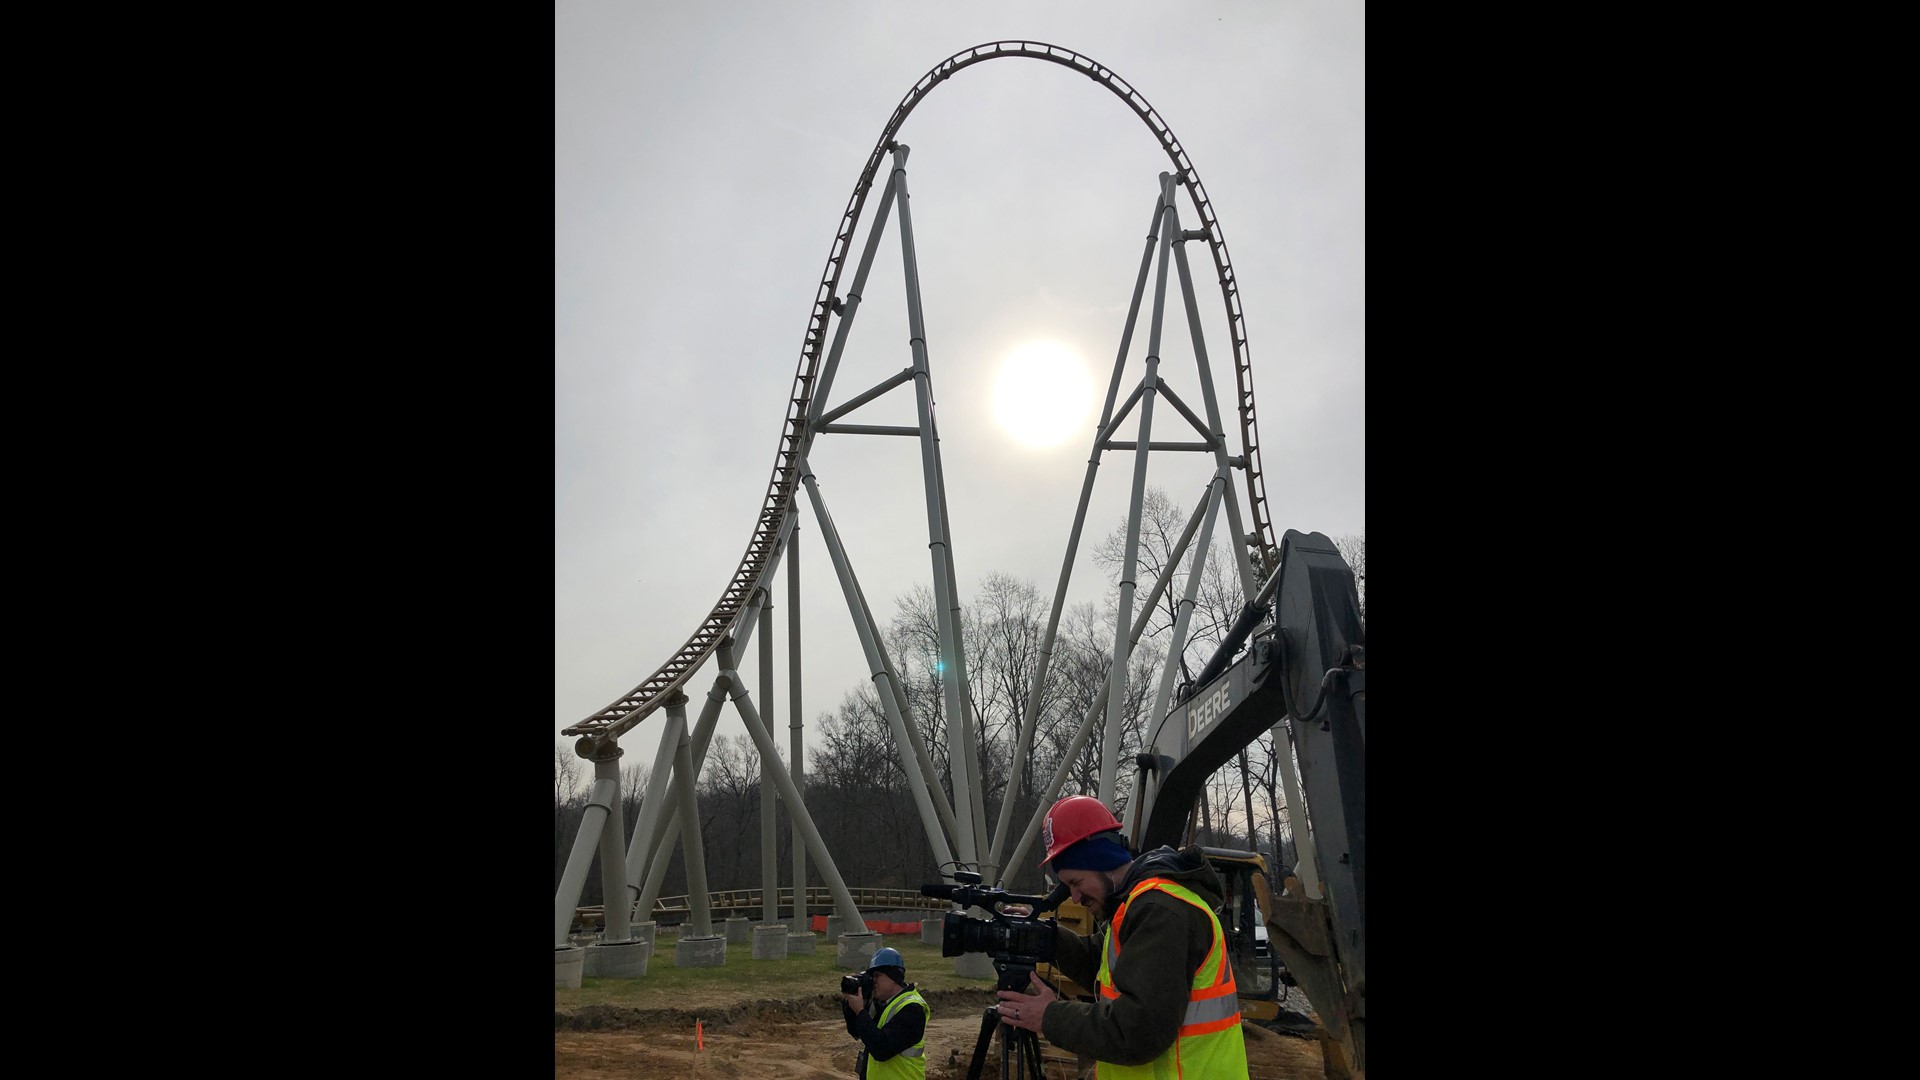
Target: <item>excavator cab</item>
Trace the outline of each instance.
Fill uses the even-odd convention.
[[[1266,915],[1271,906],[1265,857],[1255,852],[1207,847],[1202,852],[1221,878],[1225,900],[1218,914],[1226,937],[1243,1016],[1258,1020],[1272,1020],[1278,1016],[1281,990],[1289,982],[1276,952],[1263,947]]]

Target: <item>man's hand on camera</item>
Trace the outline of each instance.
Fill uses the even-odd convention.
[[[860,993],[850,993],[848,994],[843,994],[843,999],[849,1008],[856,1013],[862,1012],[865,1007],[864,995]]]
[[[1000,1000],[998,1010],[1001,1021],[1014,1027],[1040,1033],[1045,1009],[1058,998],[1052,988],[1034,972],[1029,974],[1032,993],[1008,990],[1000,990],[995,993]]]

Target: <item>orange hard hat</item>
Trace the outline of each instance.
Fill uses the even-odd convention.
[[[1121,824],[1101,801],[1091,796],[1077,795],[1064,798],[1055,803],[1045,816],[1042,840],[1046,850],[1042,865],[1049,863],[1068,847],[1090,836],[1100,833],[1121,828]]]

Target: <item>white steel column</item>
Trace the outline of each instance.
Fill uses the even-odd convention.
[[[674,788],[677,796],[681,845],[687,870],[692,936],[712,937],[711,913],[697,805],[697,796],[691,739],[686,735],[685,696],[678,705],[667,705],[667,722],[676,737]]]
[[[661,792],[664,802],[660,821],[651,842],[647,874],[636,903],[641,919],[649,920],[680,835],[678,826],[681,816],[668,781],[670,773],[656,776],[650,785]],[[694,769],[700,768],[721,707],[725,703],[726,678],[716,679],[694,729],[693,742]],[[684,719],[684,707],[688,699],[682,692],[666,700],[668,709],[679,708]],[[677,748],[678,736],[668,741],[663,734],[663,741],[671,748]]]
[[[798,470],[812,505],[864,653],[883,711],[887,717],[898,746],[914,746],[907,733],[907,721],[887,680],[888,676],[877,643],[877,633],[868,615],[856,580],[808,463],[804,457],[798,462]],[[953,865],[953,857],[925,778],[917,769],[902,766],[913,795],[932,851],[941,866]]]
[[[1180,601],[1159,685],[1150,711],[1146,714],[1150,723],[1160,723],[1167,714],[1175,675],[1180,668],[1191,616],[1210,546],[1213,527],[1224,489],[1229,487],[1226,468],[1217,470],[1202,501],[1206,511],[1198,539],[1194,545],[1184,595]],[[1179,553],[1171,557],[1161,577],[1170,578],[1179,563]],[[1180,756],[1184,758],[1188,750],[1189,733],[1183,727],[1180,733]],[[1153,739],[1143,740],[1143,753],[1153,744]]]
[[[1182,292],[1207,420],[1207,433],[1212,441],[1216,468],[1228,476],[1231,463],[1204,341],[1204,336],[1183,243],[1190,238],[1204,239],[1208,235],[1204,228],[1191,236],[1179,229],[1178,208],[1170,202],[1170,226],[1178,240],[1172,250]],[[1244,597],[1251,601],[1259,585],[1247,553],[1247,545],[1236,498],[1229,482],[1225,496],[1231,540],[1229,546],[1234,558]]]
[[[761,767],[760,797],[761,875],[763,898],[762,909],[762,925],[777,922],[778,898],[777,844],[775,837],[776,815],[776,789],[767,760],[763,756]],[[767,711],[767,723],[771,726],[775,712],[773,705],[773,671],[772,604],[769,596],[760,611],[759,673],[760,695]]]
[[[1096,427],[1047,627],[1040,649],[1039,660],[1022,724],[1021,741],[988,858],[998,869],[994,879],[1004,885],[1008,877],[1007,868],[1023,854],[1058,789],[1058,778],[1041,799],[1018,850],[1002,859],[1024,758],[1031,752],[1031,743],[1037,724],[1046,678],[1071,575],[1109,426],[1114,422],[1114,408],[1153,255],[1161,213],[1160,202],[1156,199],[1143,249],[1102,412]]]
[[[796,794],[804,802],[805,786],[803,726],[799,558],[799,528],[797,523],[788,542],[789,652],[790,738],[791,772]],[[808,931],[806,852],[803,835],[794,808],[790,805],[787,810],[790,824],[793,877],[793,931]]]
[[[619,760],[624,753],[611,739],[601,742],[593,760],[597,784],[607,780],[614,784],[613,808],[601,830],[598,846],[600,855],[603,905],[603,941],[626,942],[630,937],[629,912],[633,897],[626,875],[623,811],[619,791]]]
[[[891,176],[886,184],[853,279],[844,296],[844,305],[832,344],[822,366],[819,380],[811,398],[805,444],[798,449],[804,455],[820,422],[851,325],[858,312],[867,278],[895,195]]]
[[[645,879],[652,860],[665,857],[660,839],[667,826],[666,818],[671,812],[671,783],[673,760],[677,739],[663,724],[646,791],[630,843],[626,864],[628,886],[635,886]],[[639,910],[636,916],[643,921],[651,919],[649,910]],[[678,696],[683,706],[686,699],[683,694]]]
[[[1171,174],[1160,173],[1162,213],[1155,288],[1144,373],[1139,392],[1140,416],[1117,607],[1113,656],[1110,671],[1098,798],[1111,809],[1115,795],[1118,753],[1123,731],[1130,652],[1128,628],[1133,612],[1141,509],[1149,460],[1153,408],[1158,382],[1159,353],[1164,317],[1166,283],[1173,228]]]
[[[568,934],[591,865],[592,855],[607,817],[616,810],[618,798],[617,784],[604,780],[596,780],[583,816],[581,826],[563,872],[561,882],[556,892],[554,946],[560,947],[568,944]]]
[[[944,710],[948,719],[950,773],[956,823],[954,846],[960,865],[978,869],[973,806],[979,799],[979,784],[974,765],[974,751],[967,737],[961,678],[963,649],[950,582],[950,535],[941,496],[938,441],[911,220],[909,191],[904,167],[909,151],[905,145],[895,146],[893,182],[898,209],[903,266],[921,448],[929,546],[936,602]]]

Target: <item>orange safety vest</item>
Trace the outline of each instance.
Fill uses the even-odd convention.
[[[1147,878],[1136,885],[1123,900],[1110,923],[1097,982],[1100,995],[1109,1002],[1120,996],[1111,981],[1110,968],[1119,961],[1119,932],[1128,904],[1142,893],[1156,888],[1197,908],[1208,916],[1214,943],[1192,977],[1186,1011],[1176,1039],[1159,1057],[1143,1065],[1130,1066],[1101,1061],[1098,1065],[1101,1080],[1180,1080],[1187,1078],[1246,1077],[1248,1071],[1235,978],[1225,951],[1225,937],[1217,917],[1199,895],[1167,878]]]

